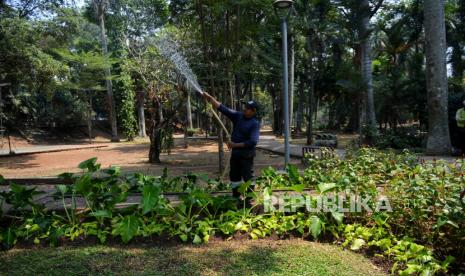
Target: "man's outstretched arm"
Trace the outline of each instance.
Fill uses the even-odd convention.
[[[221,103],[212,96],[206,92],[203,92],[202,95],[203,98],[210,103],[211,103],[214,108],[217,109],[221,106]]]
[[[203,94],[202,95],[205,100],[211,103],[213,107],[219,111],[231,120],[234,121],[237,119],[240,114],[240,113],[234,110],[228,108],[223,105],[216,99],[212,96],[207,93],[208,92],[203,92]]]

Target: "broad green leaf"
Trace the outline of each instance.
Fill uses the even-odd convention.
[[[271,187],[265,187],[262,193],[264,195],[266,195],[271,196],[273,193],[273,191]]]
[[[198,244],[202,243],[202,239],[196,234],[193,240],[194,245],[195,244]]]
[[[315,240],[316,239],[320,236],[323,226],[323,223],[319,217],[314,215],[310,217],[310,232]]]
[[[305,184],[300,184],[298,185],[294,185],[290,187],[289,188],[289,189],[299,193],[303,191],[305,188]]]
[[[137,233],[139,229],[140,225],[139,221],[137,217],[133,215],[128,215],[130,216],[126,216],[116,224],[113,233],[113,235],[117,235],[121,236],[123,242],[126,243],[130,241]]]
[[[318,191],[321,193],[325,193],[332,190],[336,188],[336,184],[334,183],[322,183],[317,185]]]
[[[89,214],[94,217],[107,218],[111,218],[111,213],[107,210],[98,210],[100,211],[96,211]]]
[[[66,173],[59,174],[58,177],[63,180],[72,180],[73,178],[74,173],[73,175],[73,173],[65,172]]]
[[[5,229],[2,234],[2,242],[5,248],[9,249],[10,248],[16,244],[17,239],[15,231],[16,230],[11,227],[9,227]]]
[[[119,176],[121,174],[121,170],[120,167],[114,166],[111,167],[105,171],[108,174],[112,176]]]
[[[241,221],[239,222],[235,225],[235,230],[240,231],[248,231],[249,227],[248,229],[248,226]]]
[[[350,248],[351,250],[356,251],[360,249],[360,248],[366,244],[366,242],[362,239],[355,239],[352,243],[352,244]]]
[[[243,183],[239,186],[238,190],[241,194],[245,194],[250,186],[251,186],[252,182],[252,180],[250,180],[248,181]]]
[[[300,176],[298,170],[296,166],[290,164],[289,166],[288,164],[287,170],[289,178],[291,184],[294,184],[299,182],[299,178]]]
[[[336,220],[338,224],[341,224],[343,221],[344,215],[343,213],[335,212],[331,212],[332,217]]]
[[[89,159],[80,163],[77,167],[83,170],[87,169],[90,172],[95,172],[99,170],[101,165],[96,163],[97,159],[96,157]]]
[[[66,185],[56,185],[57,190],[63,195],[68,191],[68,186]]]
[[[447,220],[446,223],[458,229],[460,229],[459,225],[458,225],[454,222],[450,220]]]
[[[49,238],[48,236],[51,245],[56,246],[58,245],[60,239],[64,234],[63,228],[61,227],[52,227],[52,228],[50,231]]]
[[[455,261],[455,257],[448,255],[450,256],[447,256],[445,260],[441,263],[441,267],[443,267],[445,269],[453,262]]]
[[[85,174],[76,181],[75,186],[76,192],[86,196],[91,192],[92,186],[92,180],[90,175],[89,174]]]
[[[143,212],[143,214],[147,214],[149,212],[155,207],[159,200],[161,190],[159,186],[147,184],[143,187],[141,203]]]

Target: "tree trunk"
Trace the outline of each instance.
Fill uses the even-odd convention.
[[[146,136],[146,132],[145,115],[144,109],[145,101],[145,94],[143,91],[139,91],[138,94],[138,116],[139,132],[139,136],[143,138],[147,137]]]
[[[444,0],[424,0],[424,17],[426,44],[426,71],[427,89],[428,123],[427,154],[438,155],[447,154],[451,154],[451,145],[448,118],[448,89],[446,59],[446,34],[445,23]]]
[[[105,70],[106,85],[107,91],[108,102],[109,116],[112,134],[111,142],[119,142],[118,134],[117,129],[117,120],[116,116],[115,103],[113,94],[113,90],[111,78],[111,70],[109,65]],[[103,53],[107,59],[108,57],[108,49],[104,18],[104,13],[106,4],[106,0],[92,0],[97,13],[97,17],[99,22],[100,32]]]
[[[92,142],[92,105],[93,107],[92,100],[92,96],[90,92],[89,93],[89,101],[88,118],[87,122],[88,124],[88,134],[89,144],[93,143]]]
[[[373,137],[376,133],[376,118],[374,102],[373,87],[372,62],[371,54],[372,50],[372,43],[370,31],[370,18],[371,20],[369,0],[363,0],[361,4],[361,8],[363,15],[362,23],[360,31],[361,47],[360,46],[361,56],[361,73],[365,88],[365,94],[362,99],[363,108],[362,109],[364,114],[362,116],[363,121],[362,126],[366,128],[366,141],[371,145]]]
[[[161,128],[156,125],[152,129],[150,136],[151,143],[150,147],[149,156],[149,162],[152,163],[160,164],[161,162],[160,158],[161,150],[161,143],[162,139],[161,134]]]
[[[304,113],[305,91],[305,87],[304,76],[300,75],[299,80],[299,100],[297,103],[296,125],[296,131],[298,132],[302,132],[303,121],[304,117]]]
[[[163,122],[161,106],[156,98],[154,101],[154,111],[151,115],[151,119],[150,140],[149,158],[149,162],[159,164],[161,163],[160,156],[162,149],[162,136]]]
[[[308,97],[308,103],[309,109],[307,121],[307,142],[306,140],[307,145],[311,145],[313,142],[313,116],[314,94],[314,86],[313,73],[311,76]]]
[[[193,129],[192,113],[191,102],[191,98],[189,90],[187,93],[187,124],[189,129]]]

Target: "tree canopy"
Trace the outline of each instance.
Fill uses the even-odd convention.
[[[195,97],[186,97],[189,90],[182,75],[160,56],[153,42],[160,35],[168,36],[179,44],[203,88],[233,108],[239,108],[242,100],[256,98],[263,105],[261,119],[279,136],[283,131],[281,46],[279,20],[270,0],[227,1],[223,0],[146,0],[140,1],[118,0],[71,1],[59,0],[40,0],[24,1],[9,0],[0,2],[0,82],[12,83],[3,95],[5,124],[11,128],[20,128],[32,125],[42,127],[78,127],[86,123],[88,99],[82,96],[91,91],[108,91],[93,94],[94,100],[90,107],[96,115],[108,119],[131,140],[138,134],[144,135],[145,121],[149,127],[146,132],[150,137],[154,126],[168,127],[167,136],[181,126],[195,125],[209,132],[221,132],[211,119],[202,102]],[[382,1],[297,0],[289,20],[289,40],[291,121],[294,135],[306,134],[308,143],[312,143],[313,131],[320,130],[359,132],[363,138],[360,143],[393,147],[426,147],[426,136],[440,122],[431,117],[434,104],[428,107],[428,95],[427,58],[430,42],[425,34],[425,26],[439,26],[442,21],[445,25],[445,44],[435,50],[444,53],[447,83],[441,84],[445,97],[440,109],[451,129],[453,145],[455,141],[453,115],[463,99],[465,0],[448,0],[438,4],[445,9],[442,17],[428,14],[427,0]],[[437,139],[447,139],[446,130],[442,130]],[[396,142],[391,136],[401,137]]]

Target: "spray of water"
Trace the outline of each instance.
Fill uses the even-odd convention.
[[[162,37],[157,41],[156,45],[162,56],[166,59],[170,60],[173,64],[178,72],[184,76],[186,80],[195,91],[201,94],[203,93],[196,76],[191,69],[189,65],[184,56],[180,54],[177,44],[173,41],[166,37]]]
[[[181,54],[177,45],[174,41],[165,36],[160,38],[156,42],[156,46],[160,52],[163,57],[171,61],[179,73],[184,76],[186,80],[195,91],[201,95],[204,94],[199,84],[196,76],[191,69],[185,57]],[[210,110],[213,115],[225,132],[229,141],[230,135],[228,130],[222,122],[218,115],[210,105]]]

